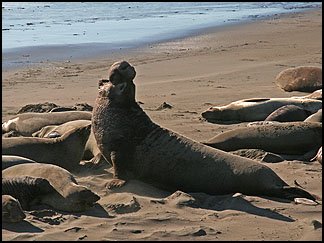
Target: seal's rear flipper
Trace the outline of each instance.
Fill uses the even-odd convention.
[[[294,201],[295,198],[306,198],[311,200],[316,201],[316,198],[312,195],[306,191],[300,188],[287,186],[284,186],[283,188],[276,190],[276,193],[275,193],[277,197],[284,198],[289,200]]]

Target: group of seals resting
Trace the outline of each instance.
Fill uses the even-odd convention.
[[[283,106],[288,105],[292,105],[297,106],[304,110],[308,111],[312,114],[322,108],[322,101],[313,99],[287,98],[253,98],[251,99],[247,99],[239,100],[223,106],[217,106],[211,107],[202,113],[202,117],[211,122],[218,121],[239,121],[243,122],[254,121],[262,121],[266,119],[269,115],[277,109]]]
[[[86,210],[92,206],[100,197],[84,186],[79,185],[71,173],[64,169],[56,165],[37,163],[26,163],[12,166],[2,171],[2,195],[9,195],[19,200],[21,205],[24,210],[28,210],[32,206],[39,203],[48,205],[58,210],[73,212],[80,212]],[[3,204],[3,208],[11,209]]]
[[[77,168],[82,157],[84,152],[85,145],[88,140],[90,134],[91,128],[91,123],[82,127],[79,127],[66,132],[63,136],[55,138],[20,137],[4,138],[2,140],[2,154],[7,155],[12,155],[21,156],[38,162],[54,164],[62,167],[68,170],[73,170]]]
[[[297,197],[303,197],[314,200],[315,199],[311,194],[300,188],[292,187],[286,183],[273,171],[268,167],[252,160],[238,156],[216,149],[207,146],[164,128],[153,122],[136,102],[134,96],[134,85],[131,80],[120,80],[114,83],[109,80],[99,82],[99,93],[96,99],[92,119],[92,127],[99,148],[104,156],[113,163],[114,179],[107,184],[108,188],[120,187],[133,177],[170,191],[181,190],[188,192],[204,192],[210,194],[223,194],[239,192],[250,195],[270,196],[292,200]]]
[[[16,115],[6,122],[2,123],[2,133],[6,133],[12,131],[14,131],[20,135],[25,136],[32,136],[33,133],[39,130],[43,127],[49,125],[58,125],[69,121],[76,120],[80,120],[82,119],[87,120],[91,120],[92,113],[87,111],[64,111],[66,112],[43,113],[38,113],[32,112],[20,114]]]

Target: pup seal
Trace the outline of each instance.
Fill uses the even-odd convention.
[[[36,113],[30,112],[16,115],[6,122],[2,124],[2,133],[13,131],[11,130],[16,131],[23,136],[32,136],[32,132],[33,133],[39,130],[43,127],[49,125],[58,125],[73,120],[80,120],[82,119],[91,120],[92,113],[87,111],[68,111],[64,112],[44,113]]]
[[[308,66],[300,66],[298,67],[285,69],[278,74],[276,78],[276,84],[282,89],[287,92],[296,91],[306,92],[310,92],[310,93],[322,88],[322,70],[320,67]]]
[[[19,222],[26,218],[26,216],[22,209],[22,208],[18,200],[13,197],[9,195],[2,195],[2,222],[6,222],[13,223]]]
[[[133,176],[138,179],[170,191],[182,190],[188,192],[204,192],[210,194],[224,194],[240,192],[250,195],[260,195],[277,197],[292,200],[296,197],[304,197],[314,200],[314,197],[302,189],[288,186],[277,174],[268,167],[252,160],[224,152],[207,146],[161,127],[152,121],[140,107],[132,96],[133,92],[132,87],[126,82],[115,85],[110,82],[100,84],[99,94],[96,100],[93,112],[92,125],[97,144],[103,155],[111,159],[114,171],[114,179],[108,183],[108,188],[120,187]]]
[[[283,106],[288,105],[294,105],[313,113],[322,108],[322,101],[318,100],[310,99],[288,98],[253,98],[251,99],[245,99],[236,101],[224,106],[217,106],[211,107],[202,113],[202,117],[204,117],[207,121],[211,122],[222,121],[239,121],[243,122],[262,121],[266,119],[268,115],[277,109]]]
[[[267,125],[243,127],[230,130],[219,134],[203,144],[226,151],[231,151],[241,149],[261,149],[269,152],[281,154],[303,154],[312,150],[317,149],[322,145],[322,123],[305,122],[294,122],[276,123]]]
[[[28,163],[13,166],[2,171],[2,193],[11,195],[19,200],[23,208],[28,208],[33,205],[41,203],[48,205],[56,209],[71,212],[80,212],[86,210],[101,198],[99,196],[87,188],[78,184],[73,175],[66,170],[60,167],[55,165],[36,163]]]
[[[82,157],[84,150],[85,145],[89,137],[90,132],[91,128],[91,124],[81,127],[70,130],[61,137],[53,138],[22,137],[4,138],[2,140],[2,153],[6,155],[13,155],[25,157],[33,160],[37,162],[48,163],[57,165],[70,170],[76,169]]]

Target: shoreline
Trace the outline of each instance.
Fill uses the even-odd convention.
[[[124,42],[116,44],[108,43],[87,43],[73,44],[51,45],[31,46],[5,49],[2,53],[2,70],[4,71],[30,67],[35,67],[53,62],[59,62],[89,60],[100,59],[110,55],[122,55],[151,47],[157,45],[177,41],[185,41],[186,39],[208,34],[214,34],[218,32],[225,31],[229,28],[243,26],[263,21],[280,18],[291,15],[310,12],[319,10],[322,7],[315,7],[315,8],[303,10],[302,9],[289,13],[284,13],[261,16],[254,19],[253,18],[240,21],[241,22],[230,22],[219,25],[213,25],[203,26],[200,28],[189,29],[185,31],[179,36],[174,36],[176,33],[169,33],[166,38],[158,39],[155,35],[147,39],[149,40],[142,40],[135,43],[129,42]]]

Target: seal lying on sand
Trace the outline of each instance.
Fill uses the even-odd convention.
[[[59,137],[71,130],[76,128],[81,127],[88,125],[92,125],[90,120],[73,120],[75,121],[70,121],[63,124],[57,126],[53,126],[53,125],[43,127],[42,129],[32,134],[34,138],[35,137],[48,138]],[[92,130],[91,130],[90,134],[84,149],[84,153],[82,157],[82,160],[89,160],[94,164],[103,163],[107,163],[106,161],[101,154],[101,153],[98,147]]]
[[[322,101],[311,99],[285,98],[253,98],[251,99],[245,99],[233,102],[227,105],[223,106],[218,106],[212,107],[202,113],[202,117],[211,122],[220,121],[239,121],[243,122],[254,121],[261,121],[265,120],[270,113],[283,106],[288,105],[294,105],[313,113],[322,108]]]
[[[223,194],[239,192],[249,195],[262,195],[290,199],[297,197],[304,197],[314,200],[314,197],[302,189],[288,186],[276,173],[266,166],[252,160],[238,156],[232,155],[223,151],[212,148],[161,127],[151,120],[136,102],[132,95],[133,91],[131,86],[126,82],[115,85],[109,81],[100,85],[99,94],[95,102],[92,121],[93,129],[98,146],[105,157],[110,157],[113,164],[114,174],[114,179],[108,183],[108,188],[119,187],[125,184],[126,180],[134,177],[170,191],[182,190],[188,192],[204,192],[210,194]]]
[[[322,123],[300,122],[286,122],[284,123],[276,123],[267,125],[243,127],[230,130],[217,135],[208,141],[203,143],[203,144],[226,151],[231,151],[241,149],[261,149],[270,152],[281,154],[303,154],[312,150],[320,147],[322,143]]]
[[[318,89],[320,90],[317,90],[312,93],[305,96],[294,96],[290,98],[296,98],[305,99],[303,98],[309,99],[313,99],[322,100],[322,89]]]
[[[295,105],[286,105],[277,109],[271,113],[269,115],[265,120],[266,121],[277,121],[281,122],[300,121],[304,121],[308,116],[312,114],[312,113]]]
[[[68,111],[64,112],[44,113],[25,113],[17,115],[13,117],[8,121],[2,124],[2,134],[13,130],[18,132],[24,136],[32,136],[33,133],[39,130],[43,127],[49,125],[58,125],[73,120],[91,120],[92,113],[87,111]]]
[[[64,134],[62,137],[54,138],[21,137],[5,138],[2,139],[2,153],[6,155],[15,155],[25,157],[33,160],[37,162],[48,163],[58,165],[69,170],[76,169],[82,157],[84,150],[85,145],[89,137],[91,126],[89,123],[89,125],[71,130]]]
[[[312,161],[316,161],[314,160],[318,161],[321,165],[322,163],[322,146],[321,146],[318,151],[315,157],[310,160]]]
[[[73,175],[66,170],[60,167],[55,165],[36,163],[28,163],[13,166],[2,171],[2,194],[8,194],[18,199],[24,209],[28,209],[30,206],[41,203],[48,205],[56,209],[71,212],[80,212],[86,210],[92,206],[100,197],[87,188],[78,184]]]
[[[304,120],[306,122],[322,122],[322,109],[319,110],[315,113],[311,115]]]
[[[13,223],[19,222],[26,218],[26,216],[22,209],[22,208],[18,200],[13,197],[9,195],[2,195],[2,222],[6,222]]]
[[[294,68],[289,68],[282,71],[277,75],[276,80],[276,84],[282,89],[288,92],[295,91],[308,92],[312,92],[322,88],[322,70],[320,67],[306,66],[301,66]]]
[[[34,163],[36,162],[30,159],[19,156],[7,155],[2,155],[2,170],[3,170],[9,167],[20,164],[27,163]]]

